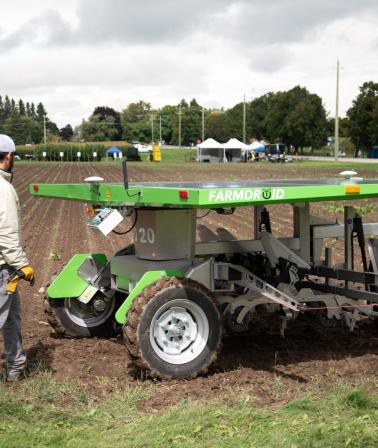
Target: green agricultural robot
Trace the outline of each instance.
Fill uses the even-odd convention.
[[[315,308],[320,321],[327,326],[343,321],[352,332],[359,319],[366,317],[378,318],[378,239],[378,223],[363,223],[355,207],[347,201],[378,197],[378,181],[353,177],[357,173],[345,171],[340,179],[316,180],[295,180],[128,183],[126,163],[124,167],[124,184],[104,183],[102,178],[92,177],[81,184],[32,184],[29,189],[34,196],[82,201],[97,212],[88,225],[107,235],[126,217],[130,217],[135,243],[119,250],[109,259],[102,253],[75,255],[47,288],[46,311],[49,322],[59,334],[69,337],[103,336],[122,327],[126,347],[133,363],[153,377],[168,378],[193,378],[207,371],[220,352],[224,328],[229,332],[242,332],[247,330],[254,315],[263,312],[275,313],[280,317],[282,335],[288,322]],[[219,223],[224,215],[233,213],[237,207],[251,207],[251,239],[245,240],[222,238],[225,232],[221,230],[206,241],[196,242],[197,209],[208,210],[218,214]],[[293,208],[292,238],[278,238],[273,235],[267,205],[290,204]],[[311,203],[320,201],[344,201],[344,224],[311,215]],[[344,242],[344,263],[332,265],[332,247],[325,247],[325,239],[343,238]],[[361,269],[355,269],[356,259],[362,260]]]

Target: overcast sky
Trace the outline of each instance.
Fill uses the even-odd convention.
[[[340,107],[342,115],[349,108],[362,82],[370,80],[378,81],[378,0],[101,0],[14,0],[7,2],[0,0],[0,68],[0,94],[44,103],[51,119],[60,127],[68,123],[76,125],[89,116],[97,105],[107,105],[121,111],[130,102],[142,99],[157,107],[167,104],[177,104],[181,98],[193,98],[206,107],[229,107],[241,101],[244,94],[248,100],[270,91],[287,90],[298,84],[321,96],[327,110],[333,115],[335,110],[336,58],[341,60]]]

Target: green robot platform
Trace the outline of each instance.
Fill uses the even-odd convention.
[[[191,378],[207,371],[219,354],[224,332],[246,332],[253,323],[254,316],[262,311],[279,315],[283,335],[288,321],[297,319],[315,308],[320,322],[326,326],[343,323],[352,331],[360,318],[378,318],[378,243],[374,236],[378,234],[378,223],[364,223],[353,205],[352,200],[378,197],[378,181],[351,177],[347,172],[342,179],[315,180],[131,183],[127,182],[127,169],[124,165],[125,184],[103,183],[101,178],[90,178],[84,184],[32,184],[29,189],[34,196],[80,201],[98,212],[89,225],[107,234],[125,217],[131,218],[134,243],[122,248],[109,259],[101,253],[75,255],[49,285],[46,298],[46,311],[49,321],[58,333],[71,337],[84,337],[109,335],[121,326],[131,361],[152,376],[164,378]],[[233,213],[237,207],[251,207],[251,239],[222,238],[227,232],[221,230],[204,241],[196,241],[197,209],[208,209],[217,214],[220,224],[224,215]],[[273,236],[268,207],[276,204],[290,204],[293,210],[292,237],[280,238]],[[311,203],[320,201],[344,201],[344,223],[340,224],[330,218],[325,220],[311,214]],[[344,262],[335,266],[332,261],[332,249],[324,244],[328,238],[341,238],[344,242]],[[361,265],[356,268],[357,258]]]

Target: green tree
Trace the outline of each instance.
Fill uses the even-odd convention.
[[[375,145],[378,143],[378,127],[377,123],[378,115],[378,83],[371,82],[366,82],[361,86],[359,95],[354,99],[352,107],[346,112],[349,119],[349,134],[356,147],[363,150],[368,151]]]
[[[186,145],[195,144],[196,141],[201,138],[202,130],[202,108],[193,97],[189,105],[183,98],[176,109],[176,118],[173,122],[173,128],[172,139],[174,143],[179,144],[179,118],[178,114],[181,105],[181,144]]]
[[[5,119],[4,104],[1,94],[0,97],[0,124],[4,122]]]
[[[105,106],[100,106],[95,108],[93,114],[91,115],[97,115],[100,117],[100,121],[102,121],[109,117],[113,117],[115,125],[117,132],[112,136],[111,140],[121,140],[122,136],[122,128],[121,124],[120,113],[114,110],[113,108]]]
[[[151,104],[141,100],[135,103],[130,103],[127,108],[123,110],[121,114],[122,122],[129,123],[134,123],[142,121],[148,121],[149,115],[151,112]]]
[[[46,128],[48,132],[49,135],[54,136],[58,136],[59,134],[59,129],[56,124],[57,123],[52,122],[49,118],[47,118],[46,123]]]
[[[11,99],[11,114],[17,112],[17,108],[15,100],[12,97]]]
[[[143,101],[137,101],[139,102],[129,104],[121,113],[121,123],[123,131],[123,139],[129,141],[134,141],[151,142],[151,115],[153,112],[151,108],[151,104]]]
[[[37,116],[35,109],[35,106],[33,102],[32,102],[30,106],[30,117],[34,118],[38,117]]]
[[[96,142],[101,141],[107,141],[112,140],[112,138],[117,132],[117,130],[115,122],[115,118],[111,116],[102,119],[99,115],[93,115],[87,120],[83,120],[81,126],[81,135],[84,140]]]
[[[243,108],[244,106],[242,101],[226,111],[226,132],[227,136],[226,139],[235,138],[239,139],[241,142],[243,139]],[[247,124],[247,117],[250,117],[249,108],[249,104],[246,104],[246,131],[250,124]]]
[[[26,114],[25,106],[23,101],[21,98],[18,103],[18,111],[21,116],[25,116]]]
[[[227,119],[227,115],[223,112],[216,111],[212,111],[207,113],[205,119],[205,138],[213,138],[220,142],[225,142],[228,140]]]
[[[27,143],[33,143],[37,144],[41,142],[43,137],[43,129],[41,125],[30,117],[25,116],[21,116],[17,113],[13,113],[10,117],[6,119],[4,126],[4,132],[8,135],[15,141],[16,145],[23,145]]]
[[[278,140],[286,144],[287,147],[293,146],[296,150],[306,147],[318,148],[326,144],[327,130],[327,119],[325,110],[321,99],[318,95],[309,93],[307,89],[297,86],[286,92],[278,92],[273,98],[272,105],[267,114],[265,122],[266,126],[267,138],[272,142]]]
[[[349,118],[347,117],[340,117],[339,120],[339,134],[340,138],[348,138],[349,136]],[[327,132],[328,136],[332,136],[334,135],[335,127],[335,118],[330,116],[327,120]]]
[[[39,103],[38,103],[36,111],[37,118],[40,123],[43,123],[45,115],[46,117],[47,115],[47,113],[43,104],[41,102]]]
[[[4,105],[4,119],[6,119],[10,117],[12,112],[12,108],[10,99],[9,99],[8,95],[5,96]]]
[[[268,134],[266,126],[266,118],[273,104],[275,93],[270,92],[252,100],[247,110],[247,136],[255,138],[259,140],[266,139]]]
[[[28,101],[26,104],[26,115],[30,117],[31,115],[30,103]]]
[[[160,118],[161,116],[162,130],[162,140],[168,144],[173,144],[173,132],[174,124],[177,119],[177,107],[170,105],[166,105],[157,111],[157,117],[160,123]]]
[[[73,129],[71,125],[72,124],[67,124],[67,125],[60,129],[59,131],[59,135],[63,141],[71,141],[73,137],[74,133]]]

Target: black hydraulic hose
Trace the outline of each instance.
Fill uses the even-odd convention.
[[[363,264],[364,272],[368,271],[367,259],[366,255],[365,242],[363,226],[362,219],[360,216],[358,216],[354,218],[354,231],[357,237],[359,246],[360,248],[362,260]]]
[[[209,208],[208,212],[201,216],[197,216],[197,219],[202,219],[209,215],[212,210],[210,209]]]
[[[131,227],[127,230],[123,232],[120,232],[115,230],[111,231],[117,235],[125,235],[129,233],[134,229],[137,222],[138,216],[137,208],[133,210],[135,215],[134,221]]]
[[[266,232],[271,233],[272,233],[270,217],[268,210],[264,207],[261,213],[261,220],[259,226],[259,231],[261,231],[263,226],[264,226]]]
[[[352,269],[354,269],[354,250],[353,243],[354,237],[357,237],[358,243],[360,250],[363,266],[364,272],[367,272],[368,270],[367,260],[365,246],[365,242],[363,226],[362,218],[358,214],[353,220],[353,229],[351,237],[352,261]],[[369,292],[369,287],[367,283],[365,283],[365,290]]]

